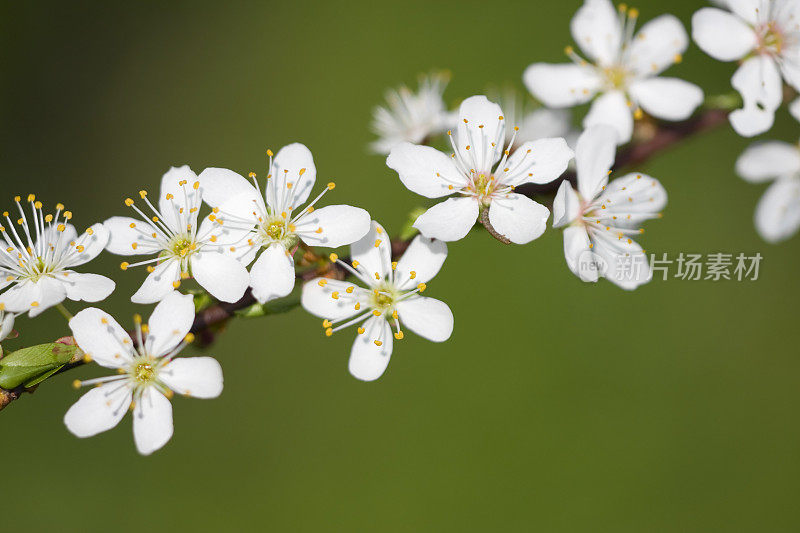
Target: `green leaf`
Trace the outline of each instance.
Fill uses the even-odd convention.
[[[37,380],[40,377],[64,365],[53,364],[49,365],[20,367],[0,367],[0,387],[9,390],[13,389],[25,383]]]
[[[17,350],[0,360],[0,366],[9,367],[22,367],[39,366],[53,364],[64,364],[70,362],[75,355],[78,349],[77,345],[72,345],[60,343],[47,343]]]
[[[13,389],[23,384],[27,387],[35,385],[51,376],[67,363],[82,353],[77,346],[63,343],[47,343],[17,350],[0,360],[0,387],[7,389]]]

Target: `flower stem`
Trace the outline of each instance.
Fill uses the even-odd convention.
[[[488,213],[489,209],[483,209],[479,216],[479,222],[485,227],[489,234],[497,240],[505,244],[511,244],[511,241],[506,237],[493,228],[489,220]]]
[[[58,310],[65,318],[68,322],[73,318],[73,316],[66,308],[62,303],[60,303],[55,306]]]

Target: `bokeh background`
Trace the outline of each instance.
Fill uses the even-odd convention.
[[[7,530],[54,531],[270,530],[277,531],[556,531],[670,532],[797,531],[800,460],[797,239],[769,246],[755,234],[751,215],[764,187],[745,183],[732,173],[735,158],[748,143],[726,126],[681,145],[640,167],[663,181],[671,197],[663,219],[649,223],[642,243],[653,252],[761,252],[764,257],[758,282],[655,281],[629,294],[606,282],[587,286],[569,272],[564,262],[560,232],[550,231],[531,245],[506,247],[480,232],[450,246],[450,257],[428,292],[448,302],[457,317],[453,340],[438,346],[410,335],[398,344],[386,375],[376,383],[359,383],[346,372],[352,331],[326,339],[317,320],[300,310],[267,319],[235,321],[209,352],[223,363],[227,387],[218,401],[175,399],[176,437],[149,459],[135,454],[128,416],[116,430],[82,442],[68,434],[60,419],[78,395],[70,382],[103,373],[92,367],[54,378],[0,414],[0,524]],[[381,157],[368,154],[370,112],[388,86],[415,82],[417,74],[435,67],[453,72],[446,98],[451,103],[506,81],[521,87],[522,69],[535,60],[561,61],[577,2],[405,2],[5,2],[1,3],[0,178],[4,206],[14,194],[37,192],[47,203],[65,202],[81,227],[126,211],[121,200],[142,188],[154,189],[170,164],[265,172],[265,150],[298,140],[313,149],[321,183],[335,177],[338,187],[328,200],[362,206],[395,232],[421,200],[404,189]],[[733,66],[717,63],[692,46],[671,73],[696,81],[709,93],[728,92]],[[118,270],[119,258],[105,255],[91,267],[118,280],[118,291],[101,306],[125,322],[138,308],[127,300],[145,273]],[[11,350],[68,333],[62,318],[54,309],[36,320],[18,319],[22,337],[7,344]],[[768,137],[796,141],[798,127],[783,113]],[[687,24],[698,2],[676,0],[667,7]],[[638,6],[645,21],[666,10],[664,2],[644,0]]]

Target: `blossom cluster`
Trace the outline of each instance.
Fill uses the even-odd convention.
[[[17,315],[33,317],[56,306],[69,318],[69,326],[85,360],[116,371],[112,376],[74,382],[76,386],[95,386],[68,410],[63,420],[71,433],[84,438],[114,428],[128,410],[132,410],[134,439],[138,452],[148,455],[168,443],[173,433],[171,400],[174,393],[199,398],[216,398],[223,390],[223,370],[213,357],[178,357],[194,339],[195,297],[184,291],[190,279],[212,300],[242,306],[250,294],[260,306],[296,293],[304,310],[321,319],[326,337],[352,327],[356,331],[347,366],[356,379],[373,382],[385,373],[395,344],[409,331],[435,343],[451,338],[455,316],[445,302],[427,296],[428,285],[442,269],[450,243],[466,238],[477,224],[505,244],[527,245],[552,228],[561,230],[566,267],[581,280],[594,283],[603,278],[628,291],[653,280],[653,266],[637,240],[645,221],[662,217],[668,194],[658,179],[638,171],[612,176],[619,147],[635,141],[641,125],[689,119],[704,102],[703,90],[691,82],[661,74],[683,59],[691,41],[681,22],[673,15],[660,15],[637,28],[640,12],[602,0],[586,0],[569,25],[576,48],[566,47],[569,63],[533,63],[521,74],[524,85],[540,105],[533,107],[513,94],[497,98],[478,94],[464,99],[454,111],[442,100],[448,76],[437,72],[421,78],[417,92],[405,87],[387,93],[387,106],[375,109],[373,129],[380,137],[371,145],[407,189],[431,202],[412,224],[418,234],[408,242],[393,242],[389,232],[365,210],[351,205],[324,205],[336,183],[316,187],[317,169],[311,150],[301,143],[287,144],[275,154],[268,149],[265,176],[212,167],[197,174],[188,166],[173,167],[163,175],[157,195],[142,190],[123,201],[128,212],[91,225],[79,235],[71,212],[59,203],[50,211],[34,194],[15,198],[14,215],[4,211],[0,260],[0,341],[11,335]],[[768,130],[784,98],[782,82],[800,89],[800,0],[726,0],[725,7],[701,8],[692,19],[692,38],[703,51],[722,61],[743,60],[731,81],[744,105],[729,115],[736,132],[747,137]],[[736,162],[736,171],[749,182],[773,181],[756,210],[756,229],[769,242],[786,239],[800,228],[800,147],[773,140],[750,147]],[[66,300],[99,303],[115,290],[114,280],[77,270],[105,251],[125,258],[121,270],[141,273],[142,284],[130,298],[132,304],[157,304],[147,323],[137,314],[130,332],[98,307],[87,307],[72,317],[62,304]],[[572,107],[587,106],[580,132],[572,126]],[[536,187],[552,186],[553,198],[535,195]],[[629,265],[638,265],[631,276],[614,275]],[[799,99],[789,109],[800,120]],[[347,259],[333,251],[350,245]]]

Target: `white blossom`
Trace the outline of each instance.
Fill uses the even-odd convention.
[[[458,127],[454,140],[451,131],[447,132],[454,152],[449,156],[431,147],[416,145],[405,142],[393,148],[387,160],[387,165],[397,172],[402,183],[411,191],[429,198],[439,198],[455,194],[459,196],[436,204],[416,219],[414,226],[425,236],[445,241],[458,240],[466,236],[482,211],[488,208],[488,219],[493,228],[514,243],[524,244],[538,238],[545,229],[549,211],[546,207],[522,195],[513,192],[515,187],[525,183],[548,183],[557,178],[567,167],[573,153],[563,138],[547,138],[525,143],[511,153],[509,149],[504,150],[505,120],[502,109],[484,96],[472,96],[460,105]]]
[[[393,146],[405,141],[417,144],[434,135],[442,133],[452,126],[455,117],[448,111],[442,96],[449,80],[449,74],[441,72],[434,73],[420,77],[418,89],[416,93],[405,86],[388,91],[386,95],[387,106],[377,106],[373,112],[372,130],[380,138],[371,144],[371,148],[375,153],[388,154]]]
[[[212,213],[198,225],[199,211],[203,198],[203,191],[196,175],[188,166],[173,167],[162,177],[160,194],[156,206],[151,202],[145,189],[138,194],[151,214],[140,209],[130,197],[125,202],[140,218],[112,217],[104,223],[110,234],[107,249],[116,255],[148,255],[148,259],[132,263],[122,262],[122,270],[145,265],[149,273],[141,287],[131,298],[131,302],[144,304],[158,302],[180,286],[182,280],[192,277],[215,298],[227,302],[236,302],[243,296],[248,284],[248,275],[245,267],[227,253],[229,243],[241,239],[245,231],[236,232],[224,225],[224,220]]]
[[[0,309],[0,343],[4,340],[12,333],[15,321],[15,313],[6,312]]]
[[[565,50],[573,63],[558,64],[534,63],[524,71],[523,80],[533,95],[548,106],[558,108],[570,107],[588,102],[595,98],[583,122],[585,128],[600,124],[609,124],[617,130],[620,144],[628,142],[632,137],[634,118],[642,117],[642,110],[659,119],[678,121],[688,118],[703,101],[703,91],[695,85],[678,78],[657,76],[671,65],[681,61],[688,44],[687,34],[679,20],[671,15],[662,15],[644,24],[638,32],[634,33],[639,11],[622,6],[616,11],[609,0],[586,0],[571,21],[572,37],[588,59],[580,57],[571,46]]]
[[[732,85],[741,95],[744,103],[743,108],[733,111],[729,118],[734,129],[742,136],[750,137],[769,130],[773,126],[775,112],[781,104],[783,97],[782,79],[800,91],[800,0],[730,0],[727,4],[729,11],[710,7],[702,8],[692,16],[692,36],[698,46],[711,56],[721,61],[742,61],[732,78]]]
[[[789,109],[791,115],[798,121],[800,121],[800,97],[798,97],[790,104]]]
[[[207,168],[200,176],[205,201],[213,207],[217,217],[225,220],[225,227],[246,234],[225,251],[240,260],[243,265],[249,265],[260,251],[264,250],[250,269],[249,283],[257,300],[262,303],[289,294],[295,285],[295,277],[293,254],[301,240],[308,245],[334,248],[355,242],[370,229],[370,216],[365,210],[347,205],[332,205],[317,209],[314,205],[336,185],[331,181],[316,198],[303,208],[316,181],[316,170],[311,152],[306,146],[297,143],[284,146],[274,158],[269,150],[269,172],[262,192],[255,174],[251,173],[252,184],[234,171],[218,168]]]
[[[0,253],[0,290],[6,289],[0,296],[0,309],[18,314],[26,312],[33,317],[67,299],[76,301],[97,302],[103,300],[113,292],[115,285],[113,281],[101,275],[75,272],[73,268],[89,262],[101,253],[109,238],[107,230],[100,224],[94,224],[79,236],[76,229],[70,222],[73,214],[61,204],[56,205],[55,214],[44,214],[42,203],[32,193],[26,197],[31,209],[28,215],[20,197],[15,198],[17,213],[13,215],[8,212],[2,214],[8,226],[0,225],[2,249]]]
[[[133,433],[137,450],[145,456],[165,446],[173,434],[173,415],[170,400],[174,392],[197,398],[215,398],[221,394],[223,386],[222,370],[218,362],[210,357],[174,358],[193,339],[189,331],[194,318],[193,296],[171,292],[156,306],[147,325],[137,315],[135,342],[111,316],[99,309],[89,308],[78,313],[69,323],[78,346],[94,361],[106,368],[116,369],[118,373],[112,376],[75,382],[76,386],[98,385],[80,398],[65,414],[64,423],[71,432],[81,438],[93,436],[116,426],[130,408],[133,412]]]
[[[564,249],[566,261],[571,271],[585,281],[596,282],[601,275],[624,289],[632,289],[651,280],[652,273],[643,250],[631,237],[645,231],[638,226],[645,220],[660,217],[667,200],[666,191],[656,179],[640,173],[628,174],[609,183],[609,174],[615,158],[615,131],[608,125],[599,125],[586,130],[579,138],[576,149],[577,191],[565,180],[560,187],[554,201],[554,227],[564,227]]]
[[[447,247],[445,243],[420,236],[416,237],[398,262],[391,262],[391,243],[385,230],[374,220],[370,230],[361,240],[351,245],[352,266],[342,261],[334,254],[331,258],[348,271],[362,284],[325,278],[318,278],[305,284],[302,293],[302,305],[309,312],[324,319],[323,326],[327,336],[351,326],[357,326],[358,333],[352,347],[349,362],[349,369],[352,375],[361,380],[370,381],[378,379],[386,369],[393,350],[393,339],[404,339],[403,327],[430,341],[443,342],[449,338],[453,329],[453,316],[449,307],[439,300],[421,296],[428,282],[438,273],[447,255]]]
[[[766,141],[753,144],[744,151],[736,162],[736,170],[740,177],[752,183],[772,182],[763,195],[756,208],[754,220],[756,229],[764,240],[774,243],[787,239],[796,233],[800,225],[800,144],[792,144],[780,141]]]

